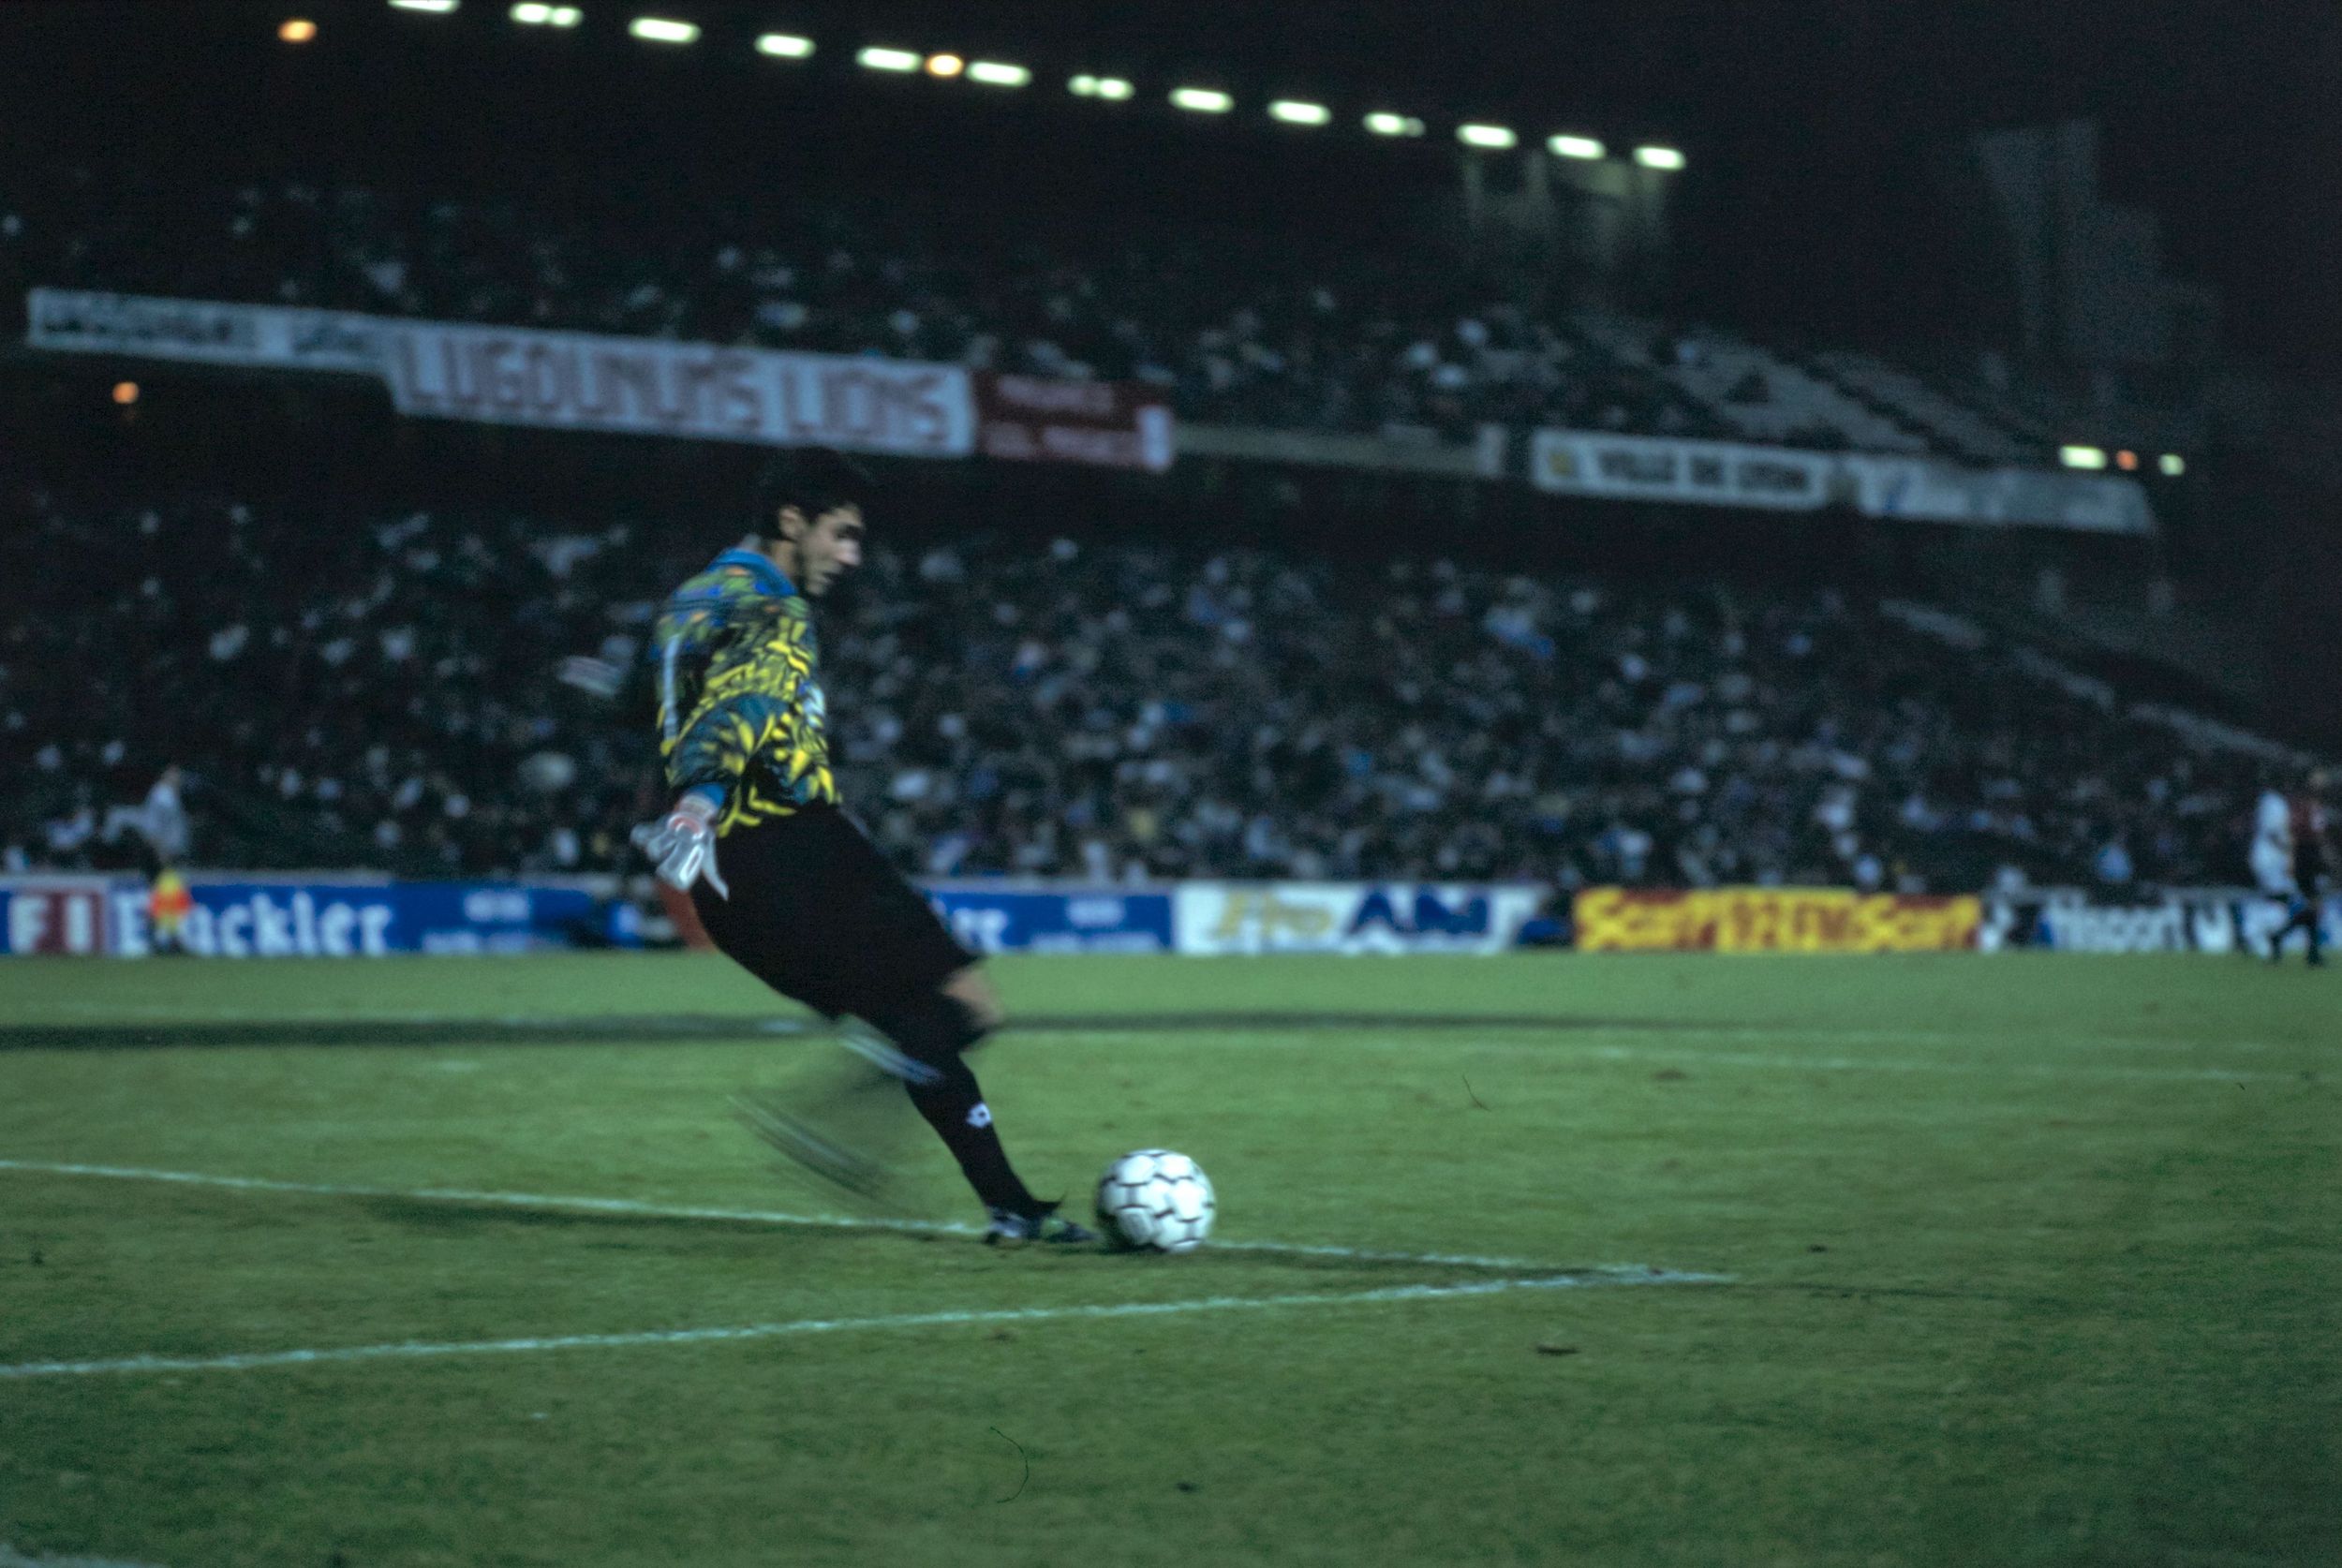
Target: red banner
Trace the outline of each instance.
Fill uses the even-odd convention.
[[[974,377],[979,430],[979,450],[985,456],[1010,461],[1064,463],[1164,471],[1174,459],[1172,414],[1164,390],[1141,383],[1058,380],[1033,377],[981,373]]]

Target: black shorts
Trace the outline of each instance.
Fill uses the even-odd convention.
[[[907,998],[930,993],[947,977],[976,958],[954,938],[925,899],[887,861],[854,821],[836,807],[818,806],[723,835],[717,847],[716,866],[730,889],[726,899],[703,881],[692,889],[693,905],[717,946],[775,989],[829,1016],[884,1014]]]

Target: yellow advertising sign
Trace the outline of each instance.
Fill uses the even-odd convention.
[[[1577,948],[1585,951],[1683,951],[1848,953],[1973,950],[1982,917],[1981,901],[1973,895],[1864,895],[1843,889],[1729,888],[1690,891],[1595,887],[1576,894],[1573,908]]]

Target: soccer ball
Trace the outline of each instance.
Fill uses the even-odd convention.
[[[1096,1206],[1097,1218],[1112,1243],[1134,1249],[1182,1254],[1198,1247],[1209,1233],[1217,1209],[1212,1183],[1189,1156],[1167,1150],[1149,1149],[1127,1154],[1109,1165],[1099,1183]]]

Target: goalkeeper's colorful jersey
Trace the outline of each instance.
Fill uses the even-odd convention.
[[[815,674],[818,652],[806,599],[770,559],[750,550],[728,550],[673,593],[658,619],[653,643],[660,704],[660,744],[669,785],[677,794],[693,790],[721,791],[719,833],[838,799],[828,755],[823,694]]]

